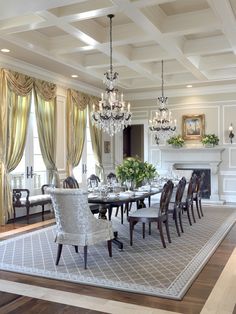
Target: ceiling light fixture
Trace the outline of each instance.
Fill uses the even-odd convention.
[[[103,83],[107,86],[105,93],[102,93],[98,108],[93,104],[93,109],[91,114],[92,122],[95,126],[101,129],[105,132],[112,136],[116,133],[122,130],[126,127],[131,124],[131,119],[132,115],[130,111],[130,103],[126,106],[124,99],[123,94],[119,95],[118,89],[114,87],[116,86],[118,79],[118,72],[113,72],[112,57],[112,19],[115,15],[111,14],[107,16],[110,20],[110,68],[104,75]]]
[[[149,120],[149,129],[155,134],[155,138],[157,145],[161,141],[165,141],[169,138],[174,135],[176,128],[176,119],[174,120],[172,119],[172,115],[171,113],[166,106],[167,105],[168,97],[164,97],[164,88],[163,67],[163,60],[161,61],[162,71],[162,96],[158,98],[159,106],[158,110],[152,120]]]
[[[193,85],[189,84],[185,86],[188,88],[192,88],[192,86]]]
[[[78,78],[78,75],[74,74],[72,74],[71,77],[74,78]]]
[[[10,52],[10,50],[6,48],[2,48],[1,51],[2,52],[6,53]]]

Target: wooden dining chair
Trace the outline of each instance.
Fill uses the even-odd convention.
[[[203,217],[202,202],[201,202],[203,191],[204,193],[204,182],[205,174],[203,171],[200,176],[201,177],[198,177],[197,185],[196,186],[196,190],[193,195],[193,201],[195,202],[198,215],[199,218]]]
[[[182,177],[177,186],[175,197],[173,201],[171,199],[170,204],[168,211],[168,214],[172,214],[173,215],[173,219],[175,223],[176,229],[178,236],[180,236],[179,224],[182,233],[184,232],[182,222],[182,208],[181,203],[182,205],[182,200],[186,185],[186,178],[184,177]]]
[[[142,222],[142,228],[143,238],[145,238],[145,224],[148,223],[149,225],[149,235],[150,233],[150,222],[157,222],[157,227],[159,231],[163,247],[166,248],[166,246],[163,231],[163,222],[166,229],[167,236],[169,243],[171,243],[170,232],[169,234],[168,214],[168,210],[169,204],[173,190],[174,186],[173,182],[170,179],[164,186],[161,195],[160,202],[159,206],[156,207],[142,208],[130,213],[128,218],[130,227],[130,245],[133,246],[133,233],[134,225],[139,222]]]
[[[181,207],[183,211],[187,212],[187,215],[190,226],[192,223],[190,215],[190,209],[194,223],[196,222],[193,205],[194,198],[194,194],[196,190],[198,181],[197,175],[195,174],[193,174],[191,178],[188,186],[186,199],[181,203]]]

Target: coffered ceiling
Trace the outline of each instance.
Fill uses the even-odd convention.
[[[102,81],[104,72],[109,68],[109,20],[106,16],[111,13],[115,14],[113,21],[113,62],[114,68],[119,74],[119,88],[127,94],[150,93],[160,91],[161,79],[161,60],[164,59],[164,70],[165,88],[169,90],[186,89],[186,84],[191,84],[196,90],[200,88],[208,88],[212,90],[236,85],[236,0],[86,0],[75,1],[71,0],[42,0],[38,1],[26,0],[0,0],[1,9],[0,18],[0,49],[5,48],[11,49],[9,53],[0,53],[0,60],[1,64],[15,64],[17,60],[23,62],[23,68],[31,64],[39,71],[70,80],[76,85],[86,87],[95,93],[104,88]],[[71,74],[77,74],[78,78],[71,79]]]

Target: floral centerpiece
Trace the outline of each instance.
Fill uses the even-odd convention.
[[[217,135],[213,134],[207,134],[209,135],[205,135],[202,139],[202,143],[206,146],[214,146],[219,144],[219,139]]]
[[[173,136],[168,139],[167,142],[169,144],[170,144],[175,147],[183,147],[183,146],[185,142],[183,138],[182,139],[181,135],[176,135],[178,136]]]
[[[147,162],[143,162],[137,158],[131,157],[129,157],[124,160],[122,164],[116,167],[116,174],[117,176],[121,181],[123,183],[128,180],[132,181],[135,186],[140,186],[144,180],[148,180],[148,181],[154,178],[158,174],[155,167],[151,164]]]

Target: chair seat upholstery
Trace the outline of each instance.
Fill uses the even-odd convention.
[[[28,199],[31,204],[36,204],[40,202],[50,202],[51,200],[51,196],[49,194],[45,194],[43,195],[39,195],[31,196],[30,195]],[[21,197],[23,198],[20,198],[20,201],[22,205],[24,204],[25,206],[26,202],[26,198],[25,197]]]
[[[138,217],[142,218],[140,217],[154,218],[158,217],[158,213],[159,209],[158,207],[151,207],[149,208],[142,208],[130,213],[129,216],[130,217]]]

